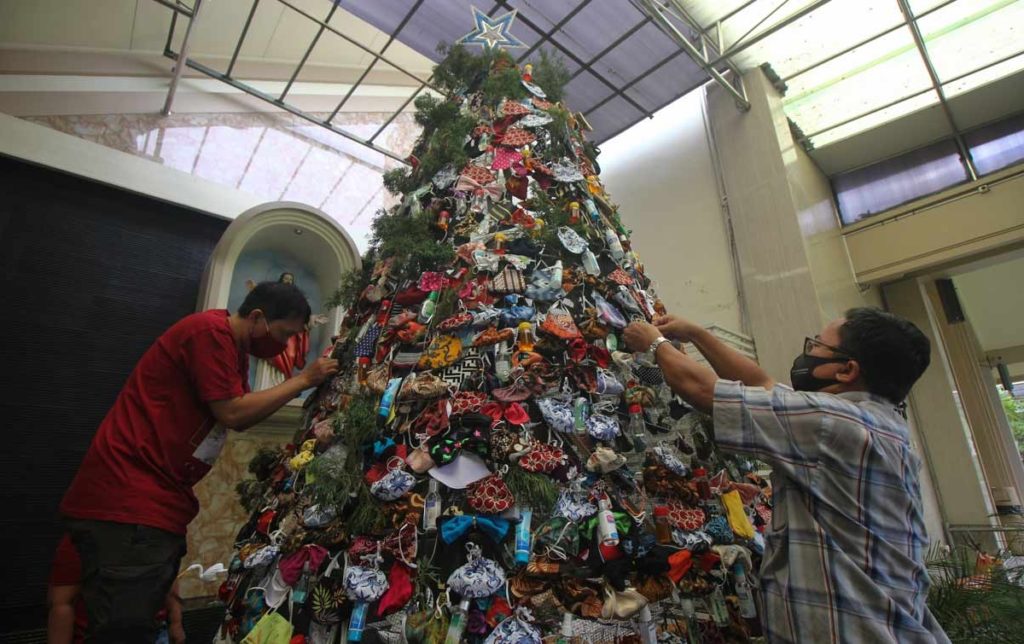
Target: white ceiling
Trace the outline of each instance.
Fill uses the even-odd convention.
[[[171,21],[171,10],[152,0],[0,0],[0,47],[13,49],[26,47],[109,52],[162,53]],[[298,63],[319,26],[280,2],[266,1],[259,4],[240,53],[240,60],[280,63]],[[204,3],[192,37],[192,54],[198,61],[223,69],[231,56],[251,6],[246,0],[211,0]],[[320,66],[363,70],[372,58],[369,54],[327,30],[323,35],[308,59],[311,68]],[[387,35],[340,8],[335,11],[329,25],[375,52],[387,42]],[[432,65],[428,59],[396,41],[388,47],[385,58],[424,78],[429,75]],[[326,18],[333,4],[327,0],[288,0],[291,4],[321,19]],[[179,20],[173,48],[179,50],[187,20]],[[286,79],[290,73],[285,65],[275,75]]]

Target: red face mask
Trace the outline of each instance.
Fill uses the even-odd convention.
[[[249,354],[261,359],[268,360],[284,352],[287,348],[287,344],[276,341],[270,333],[269,325],[264,317],[263,319],[266,329],[266,334],[259,338],[250,338]]]

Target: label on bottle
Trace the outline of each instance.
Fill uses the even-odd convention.
[[[367,602],[358,602],[354,607],[351,616],[348,629],[348,642],[360,642],[362,638],[368,606]]]
[[[613,513],[609,510],[601,510],[599,513],[599,532],[602,544],[608,546],[614,546],[618,544],[620,539]]]
[[[516,528],[515,553],[515,559],[518,564],[526,564],[529,562],[531,549],[531,531],[532,509],[528,508],[524,508],[520,513],[520,520]]]
[[[586,433],[586,423],[588,416],[588,409],[589,405],[587,399],[583,397],[579,397],[575,399],[573,409],[573,419],[574,427],[577,433]]]
[[[428,496],[424,501],[423,527],[426,532],[436,531],[436,524],[441,512],[440,501],[436,496]]]

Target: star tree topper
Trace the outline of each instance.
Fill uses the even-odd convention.
[[[510,33],[511,26],[517,14],[517,10],[514,9],[500,16],[493,18],[482,12],[476,6],[471,6],[475,25],[474,30],[459,38],[455,43],[469,45],[478,45],[488,50],[499,47],[508,48],[520,48],[527,47],[524,43]]]

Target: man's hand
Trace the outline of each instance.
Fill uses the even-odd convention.
[[[684,342],[690,342],[694,333],[699,327],[687,319],[674,315],[665,315],[654,319],[653,323],[662,335],[671,340],[678,340]]]
[[[307,388],[317,386],[325,380],[338,372],[340,368],[339,361],[335,359],[322,357],[309,364],[299,376],[304,379]]]
[[[646,322],[635,322],[627,326],[623,333],[624,341],[631,351],[639,353],[647,351],[653,341],[662,335],[658,328]]]

